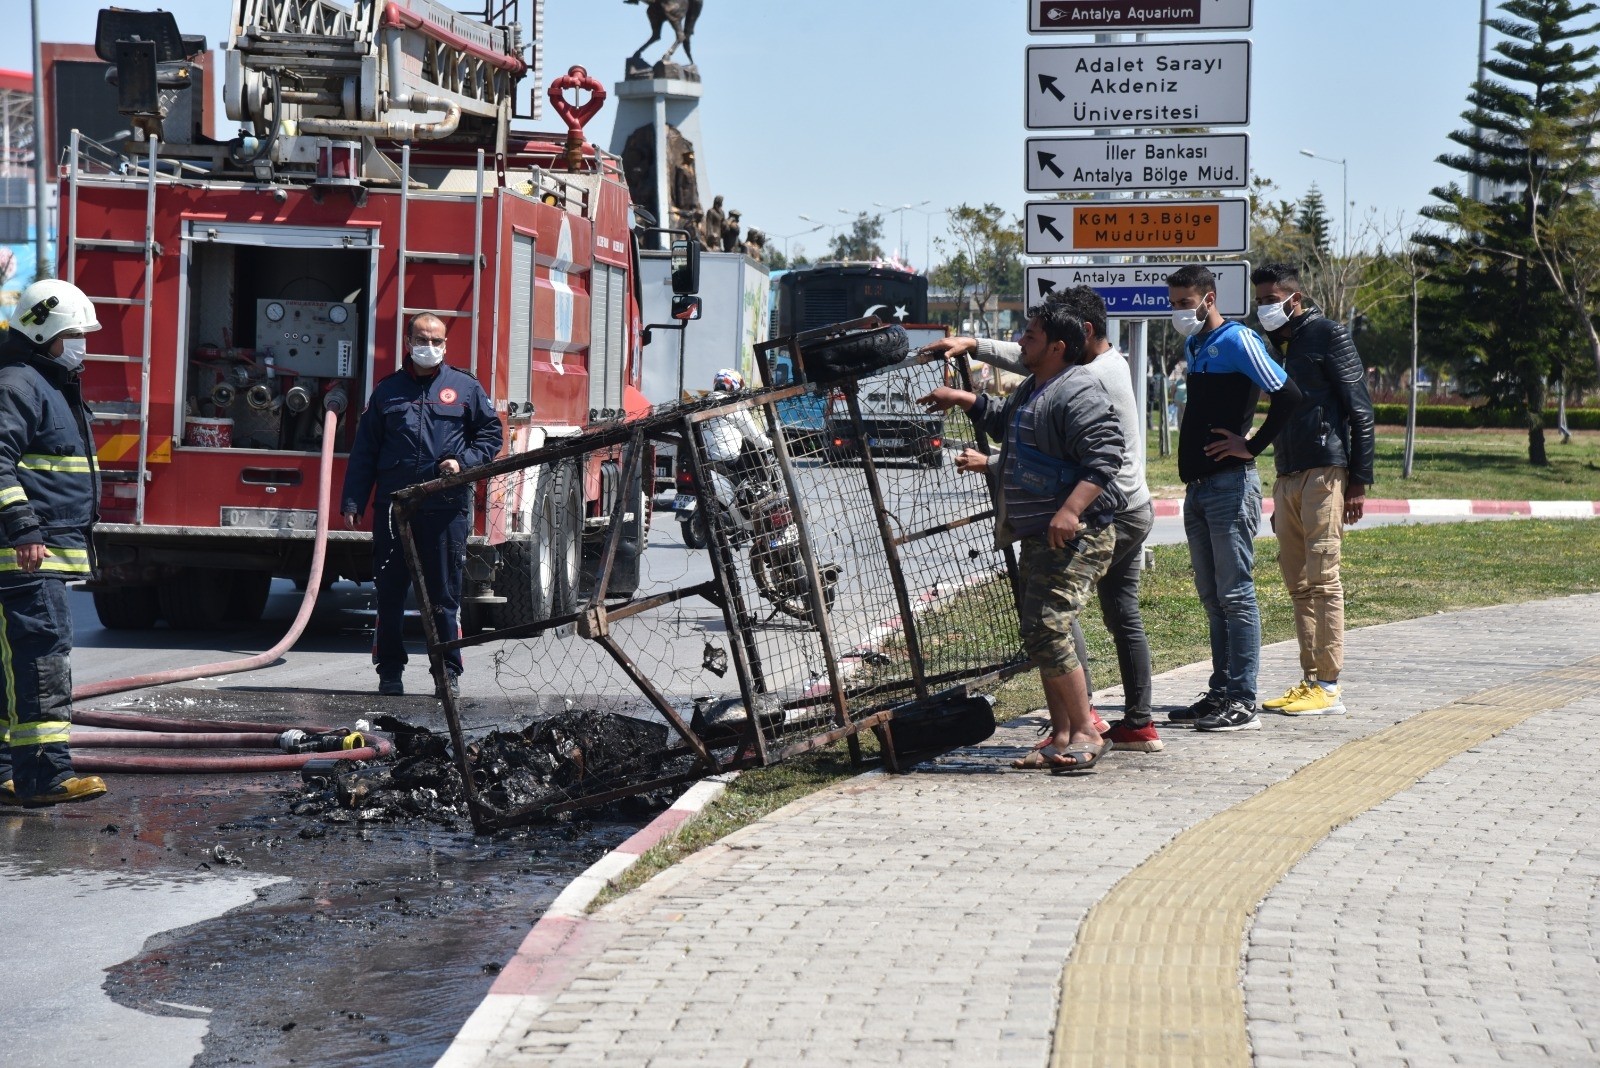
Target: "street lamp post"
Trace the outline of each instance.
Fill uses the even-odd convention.
[[[777,237],[783,241],[783,253],[786,265],[789,258],[789,240],[794,237],[807,235],[823,229],[825,224],[818,223],[808,229],[788,234],[779,235],[775,234],[773,236]],[[813,221],[807,216],[800,214],[799,218],[808,222]]]
[[[873,202],[876,207],[883,208],[888,211],[899,216],[899,237],[897,251],[903,257],[905,256],[904,233],[904,213],[909,210],[913,210],[926,206],[932,200],[925,200],[916,205],[906,204],[891,208],[881,202]]]
[[[931,267],[931,218],[936,215],[943,215],[948,213],[948,209],[927,209],[914,206],[910,209],[923,215],[925,220],[925,250],[923,272],[927,273]]]
[[[1316,154],[1308,149],[1301,149],[1299,154],[1318,160],[1338,164],[1342,169],[1341,201],[1343,210],[1342,219],[1342,256],[1347,259],[1349,255],[1349,242],[1348,225],[1349,211],[1348,188],[1348,170],[1347,159],[1336,159]]]

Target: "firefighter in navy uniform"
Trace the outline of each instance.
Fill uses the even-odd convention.
[[[377,618],[372,657],[379,677],[379,694],[403,695],[403,671],[408,659],[403,642],[403,605],[412,581],[390,515],[390,495],[397,490],[487,462],[500,452],[503,427],[478,379],[466,371],[444,365],[445,326],[439,317],[425,312],[412,319],[404,368],[378,383],[359,422],[344,481],[341,509],[347,526],[355,528],[376,490],[373,533]],[[471,487],[464,486],[425,498],[411,518],[412,528],[439,634],[446,639],[459,637],[459,611],[464,577]],[[446,654],[445,677],[435,683],[458,693],[457,677],[464,667],[459,649]]]
[[[6,711],[4,744],[0,744],[0,805],[42,807],[97,798],[108,790],[101,777],[74,775],[68,749],[71,700],[72,621],[64,587],[67,580],[88,578],[92,568],[91,529],[95,521],[98,489],[88,415],[77,378],[86,350],[84,335],[100,328],[92,302],[75,286],[60,280],[41,280],[24,290],[0,346],[0,519],[6,539],[0,551],[0,672]]]

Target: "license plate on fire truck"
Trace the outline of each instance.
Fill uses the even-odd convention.
[[[316,529],[316,512],[312,510],[235,507],[223,507],[220,514],[220,526],[227,528],[247,528],[286,531],[304,530],[309,531]]]

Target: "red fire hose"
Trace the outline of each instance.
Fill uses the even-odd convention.
[[[72,732],[71,745],[76,748],[277,748],[287,727],[279,724],[176,719],[94,710],[74,711],[72,719],[78,725],[123,729],[104,732]],[[259,654],[238,660],[145,674],[73,687],[73,699],[77,700],[197,679],[213,675],[246,672],[272,665],[298,641],[311,617],[321,585],[329,524],[332,465],[338,413],[329,410],[325,415],[316,528],[310,574],[300,610],[288,631],[275,646]],[[388,755],[392,748],[386,739],[363,737],[369,744],[356,749],[243,756],[135,756],[73,755],[73,770],[88,772],[245,772],[298,769],[312,759],[364,760]],[[293,729],[323,735],[336,729],[323,726],[301,726]]]

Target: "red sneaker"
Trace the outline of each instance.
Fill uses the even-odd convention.
[[[1110,729],[1107,723],[1102,718],[1097,709],[1091,706],[1091,710],[1092,724],[1096,732],[1103,735]]]
[[[1102,736],[1111,743],[1111,749],[1115,750],[1153,753],[1162,751],[1164,746],[1153,723],[1137,728],[1129,725],[1126,720],[1120,720],[1115,725],[1101,731]]]

